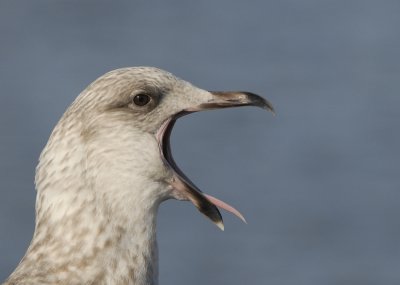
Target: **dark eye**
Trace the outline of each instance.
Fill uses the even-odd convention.
[[[145,94],[137,94],[139,95],[135,95],[133,99],[134,104],[138,106],[143,106],[149,103],[150,99],[150,96],[149,96]]]

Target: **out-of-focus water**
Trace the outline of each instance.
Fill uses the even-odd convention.
[[[188,203],[169,201],[163,204],[159,212],[160,284],[306,284],[363,284],[400,284],[400,150],[400,2],[387,0],[267,1],[119,1],[36,1],[2,0],[0,6],[0,279],[4,280],[15,267],[28,246],[34,226],[34,171],[38,156],[58,118],[81,90],[99,75],[112,69],[125,66],[147,65],[161,67],[205,89],[249,90],[264,95],[275,104],[277,117],[255,108],[248,108],[201,113],[182,119],[177,123],[172,139],[174,155],[181,168],[200,188],[237,206],[246,215],[248,226],[224,212],[226,231],[220,232]]]

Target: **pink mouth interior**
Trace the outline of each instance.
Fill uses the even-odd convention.
[[[159,142],[161,155],[177,174],[180,177],[194,188],[194,190],[198,192],[206,198],[210,202],[214,205],[231,213],[235,215],[245,223],[247,223],[243,215],[236,209],[232,206],[210,195],[204,193],[193,184],[179,168],[176,164],[172,156],[170,144],[170,136],[174,125],[177,118],[184,115],[189,112],[183,112],[170,119],[164,122],[156,134],[156,138]]]

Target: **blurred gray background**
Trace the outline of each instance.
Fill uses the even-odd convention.
[[[273,102],[277,111],[276,118],[256,107],[200,113],[181,119],[174,130],[172,143],[175,159],[188,176],[203,190],[237,206],[247,218],[248,226],[224,212],[226,232],[221,232],[188,203],[168,201],[162,205],[159,214],[160,284],[277,284],[350,284],[400,284],[400,110],[400,1],[347,0],[195,1],[56,1],[0,0],[0,280],[4,280],[15,267],[29,244],[34,227],[34,172],[38,157],[53,127],[68,105],[91,81],[109,70],[127,66],[148,65],[163,68],[207,90],[247,90],[261,94]]]

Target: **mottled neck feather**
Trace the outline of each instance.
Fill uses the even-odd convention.
[[[33,240],[25,256],[16,270],[5,284],[105,284],[116,284],[153,285],[157,284],[157,266],[156,219],[155,214],[139,217],[134,227],[129,227],[98,217],[95,209],[89,209],[67,215],[60,224],[54,224],[44,220],[38,221]],[[85,220],[93,214],[92,224],[88,224]]]
[[[106,140],[109,144],[93,143],[87,144],[85,135],[77,120],[72,123],[62,120],[55,129],[41,156],[36,178],[36,185],[38,192],[36,204],[36,224],[34,236],[26,254],[17,268],[4,284],[39,284],[76,285],[80,284],[113,285],[154,285],[158,284],[158,270],[156,234],[156,218],[158,206],[162,199],[154,196],[165,185],[133,176],[135,165],[129,165],[129,157],[138,153],[126,154],[127,149],[135,151],[133,146],[120,144],[115,149],[112,147],[116,142],[112,140],[113,135],[110,131],[110,139]],[[118,136],[119,141],[134,142],[135,138]],[[128,131],[123,133],[135,135]],[[120,154],[114,149],[121,150]]]

